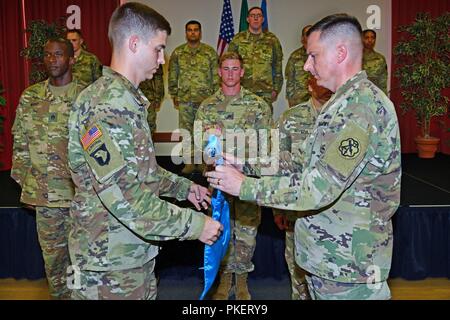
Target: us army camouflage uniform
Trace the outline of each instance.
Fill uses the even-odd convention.
[[[203,229],[205,218],[203,214],[187,208],[180,208],[158,198],[162,196],[183,200],[187,198],[192,182],[166,171],[157,165],[150,130],[146,120],[148,101],[140,90],[136,90],[132,83],[108,67],[104,67],[102,77],[80,94],[70,118],[69,141],[69,164],[75,185],[75,194],[70,211],[73,223],[69,239],[69,248],[72,262],[81,272],[81,286],[74,289],[72,298],[133,298],[138,299],[156,298],[156,283],[153,271],[153,262],[159,250],[156,241],[176,239],[198,239]]]
[[[301,174],[295,173],[288,177],[264,177],[259,180],[247,177],[242,184],[240,196],[241,200],[255,201],[260,205],[266,205],[282,209],[299,210],[318,210],[316,214],[297,219],[295,227],[296,263],[316,277],[335,282],[341,282],[348,292],[341,292],[339,298],[351,297],[352,290],[370,290],[369,283],[372,279],[386,291],[377,298],[390,298],[389,290],[385,290],[391,264],[393,235],[391,218],[398,207],[400,198],[401,162],[399,128],[394,106],[384,93],[368,80],[365,71],[361,71],[339,88],[329,101],[324,105],[314,128],[305,145],[305,169]],[[314,296],[315,287],[309,287],[312,296]],[[323,294],[320,298],[335,298]]]
[[[277,129],[279,130],[280,170],[279,175],[288,176],[295,172],[299,174],[303,171],[304,163],[303,148],[302,144],[309,136],[313,128],[318,115],[318,112],[310,99],[308,102],[294,106],[283,113],[278,122]],[[279,214],[284,214],[287,216],[289,227],[286,231],[285,244],[286,242],[285,256],[291,278],[292,294],[292,300],[305,300],[309,299],[309,295],[305,278],[305,271],[300,268],[295,262],[294,249],[294,225],[297,218],[304,216],[306,212],[293,211],[274,209],[273,211],[274,215]]]
[[[174,50],[169,61],[169,69],[168,86],[169,92],[173,99],[177,99],[179,103],[178,112],[179,110],[179,128],[187,130],[192,134],[195,115],[201,102],[205,99],[213,94],[219,88],[218,65],[218,57],[216,51],[209,45],[202,43],[196,48],[190,48],[186,42]]]
[[[147,121],[149,125],[151,131],[153,134],[156,130],[156,114],[159,109],[165,93],[163,77],[163,69],[161,64],[159,68],[154,75],[152,79],[146,80],[142,82],[139,86],[139,88],[150,102],[150,105],[148,109],[148,114]]]
[[[263,129],[270,129],[271,119],[271,112],[269,107],[264,100],[255,95],[248,90],[241,87],[240,95],[232,97],[225,97],[222,90],[217,91],[214,95],[205,100],[200,106],[196,117],[196,121],[201,121],[203,130],[206,134],[206,142],[208,132],[214,133],[218,129],[222,134],[223,140],[227,137],[226,133],[231,133],[244,137],[245,130],[252,129],[256,130]],[[222,268],[225,273],[229,273],[233,272],[239,274],[245,273],[253,271],[254,267],[252,259],[256,244],[256,239],[257,229],[260,223],[261,217],[259,207],[253,203],[244,202],[234,197],[228,196],[227,199],[230,205],[230,216],[232,228],[232,237],[227,254],[222,262]],[[245,147],[245,143],[241,143],[234,144],[234,141],[224,141],[224,150],[230,154],[242,152],[238,148]],[[254,151],[246,150],[250,154]]]
[[[282,62],[283,56],[281,45],[277,37],[272,32],[263,32],[257,35],[253,34],[248,30],[236,34],[230,44],[227,51],[239,53],[243,59],[245,72],[241,82],[242,86],[248,89],[257,95],[263,98],[272,109],[272,91],[280,92],[283,84]]]
[[[102,65],[98,58],[93,54],[85,50],[81,49],[80,55],[76,58],[75,63],[72,67],[72,73],[74,78],[78,79],[78,82],[85,87],[89,85],[99,78],[102,74]]]
[[[54,96],[49,87],[49,79],[27,88],[23,93],[16,111],[16,116],[13,128],[14,142],[13,163],[11,175],[22,188],[21,202],[36,207],[36,218],[39,241],[42,249],[46,273],[49,284],[50,295],[57,299],[66,299],[70,297],[70,293],[66,285],[66,270],[70,263],[67,243],[69,228],[69,208],[73,195],[74,189],[67,163],[68,121],[70,109],[82,87],[75,81],[70,83],[66,92],[59,96]]]
[[[301,103],[307,102],[310,97],[310,93],[308,91],[308,80],[310,73],[303,70],[304,63],[306,62],[308,56],[305,49],[302,45],[302,47],[294,51],[290,56],[286,65],[285,71],[286,83],[286,98],[288,101],[290,107],[297,105]]]
[[[387,95],[387,79],[388,75],[387,70],[387,66],[385,58],[383,55],[375,51],[369,52],[364,51],[363,58],[363,70],[365,70],[367,74],[368,79],[381,89]]]

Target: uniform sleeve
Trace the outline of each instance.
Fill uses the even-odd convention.
[[[286,84],[286,97],[288,101],[293,98],[295,91],[295,77],[294,60],[292,55],[291,55],[288,60],[285,70]]]
[[[23,113],[23,109],[25,105],[22,97],[16,110],[16,115],[14,123],[12,130],[14,140],[13,151],[12,167],[11,172],[11,176],[22,188],[27,174],[31,166],[31,160],[29,150],[28,141],[25,128],[23,121],[24,114]]]
[[[168,87],[169,93],[172,97],[173,98],[177,98],[178,94],[178,83],[179,69],[177,52],[175,51],[174,51],[171,56],[169,60],[169,68],[168,83]]]
[[[85,156],[90,172],[93,177],[93,188],[109,212],[134,232],[149,240],[190,239],[198,239],[204,226],[204,215],[187,208],[180,208],[159,198],[153,191],[160,187],[164,188],[165,180],[160,181],[159,177],[168,175],[162,171],[157,172],[158,177],[152,174],[154,187],[150,187],[150,177],[141,177],[139,169],[135,150],[141,150],[134,143],[140,139],[139,134],[134,130],[136,126],[129,122],[114,123],[110,120],[107,122],[103,120],[94,125],[103,133],[85,151]],[[85,133],[81,139],[86,138]]]
[[[160,196],[168,197],[177,199],[178,201],[182,201],[187,199],[189,192],[191,186],[192,186],[193,182],[183,177],[181,177],[157,165],[157,170],[156,174],[158,175],[160,181],[158,190]]]
[[[213,57],[211,63],[211,68],[213,83],[213,93],[217,91],[219,89],[220,83],[220,79],[218,73],[218,61],[219,59],[217,54],[213,49]]]
[[[387,82],[388,74],[386,61],[384,57],[382,59],[382,63],[381,68],[380,66],[381,71],[379,75],[378,83],[380,84],[380,88],[386,95],[388,94],[387,89]]]
[[[307,210],[316,210],[330,205],[339,198],[346,189],[358,176],[374,153],[374,148],[377,144],[376,135],[372,135],[374,140],[369,146],[370,129],[369,125],[362,125],[364,119],[360,121],[347,121],[346,125],[335,131],[327,130],[326,135],[326,141],[330,141],[326,148],[324,153],[318,161],[315,166],[306,168],[302,173],[295,172],[289,176],[275,177],[265,177],[258,179],[246,177],[241,187],[240,194],[240,200],[254,201],[259,205],[283,209],[300,211]]]
[[[278,39],[275,38],[274,47],[274,56],[272,68],[273,81],[274,85],[274,89],[278,94],[281,91],[283,83],[283,75],[282,66],[283,54],[281,45]]]

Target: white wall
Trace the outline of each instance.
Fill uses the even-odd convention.
[[[367,21],[371,14],[366,11],[371,4],[380,7],[381,27],[377,32],[377,44],[375,49],[385,55],[390,71],[391,41],[391,0],[339,0],[331,2],[330,0],[267,0],[269,28],[280,40],[284,52],[283,70],[290,54],[300,46],[300,36],[301,28],[307,24],[313,24],[325,16],[335,13],[347,13],[358,18],[363,28],[368,28]],[[222,0],[139,0],[155,9],[168,19],[172,28],[172,33],[168,40],[166,53],[166,57],[170,56],[175,47],[185,42],[184,24],[191,19],[201,21],[203,37],[202,41],[216,48],[223,2]],[[178,112],[173,107],[172,101],[166,91],[166,95],[157,118],[157,132],[167,132],[176,129],[178,122]],[[274,105],[274,119],[276,119],[287,106],[287,101],[285,97],[285,85]],[[239,23],[241,0],[231,0],[235,30],[237,34]],[[157,155],[170,155],[172,144],[157,144]],[[260,6],[261,0],[248,0],[248,7]],[[167,71],[168,58],[167,57],[165,67]],[[167,72],[165,73],[167,89]]]

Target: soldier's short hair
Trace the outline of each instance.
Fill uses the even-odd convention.
[[[262,8],[257,6],[255,6],[251,7],[248,11],[247,16],[248,18],[251,12],[252,11],[256,9],[260,10],[262,14],[263,12]]]
[[[192,20],[188,21],[185,25],[185,30],[187,30],[188,25],[195,24],[193,25],[198,25],[201,32],[202,27],[200,22],[196,20]]]
[[[306,35],[308,28],[310,28],[313,26],[309,24],[305,26],[302,28],[302,36],[306,36]]]
[[[371,32],[372,32],[375,38],[377,37],[376,31],[372,29],[365,29],[362,33],[364,37],[366,34],[366,33]]]
[[[221,67],[223,62],[227,60],[239,60],[240,62],[241,67],[243,67],[244,64],[243,59],[239,53],[235,52],[225,52],[219,59],[219,67]]]
[[[360,24],[358,20],[354,17],[344,13],[340,13],[327,16],[315,24],[308,30],[307,35],[308,36],[314,32],[321,31],[320,40],[325,41],[333,39],[337,37],[342,38],[349,38],[353,40],[357,44],[362,48],[362,29]]]
[[[52,37],[48,39],[46,43],[50,43],[54,42],[62,44],[66,46],[67,53],[69,57],[74,57],[74,49],[72,44],[71,41],[61,37]]]
[[[83,37],[82,33],[80,29],[70,29],[68,30],[67,30],[66,34],[72,33],[76,33],[78,34],[80,38],[84,38]]]
[[[126,38],[134,34],[139,36],[143,41],[148,42],[155,35],[157,31],[165,31],[169,36],[171,32],[171,28],[169,23],[163,16],[153,9],[143,4],[134,2],[128,2],[116,9],[112,15],[109,24],[108,35],[112,48],[120,47]]]

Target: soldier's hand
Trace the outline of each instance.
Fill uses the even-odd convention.
[[[244,162],[240,159],[230,154],[224,152],[223,157],[225,164],[233,167],[237,170],[241,172],[243,172]]]
[[[213,188],[217,189],[234,196],[238,196],[239,195],[242,183],[245,179],[245,175],[240,172],[233,167],[228,165],[225,166],[221,165],[216,167],[215,171],[206,172],[207,181],[210,183]]]
[[[284,214],[274,214],[274,221],[276,225],[277,225],[280,230],[287,230],[289,227],[287,216]]]
[[[197,210],[201,210],[202,206],[206,210],[211,202],[211,197],[210,199],[211,194],[209,190],[206,188],[197,184],[192,184],[189,191],[189,196],[188,194],[187,200],[191,202],[195,206]]]
[[[205,223],[201,234],[199,238],[200,241],[206,244],[211,245],[219,238],[221,233],[223,229],[223,225],[219,222],[214,220],[210,217],[209,216],[205,216]]]

